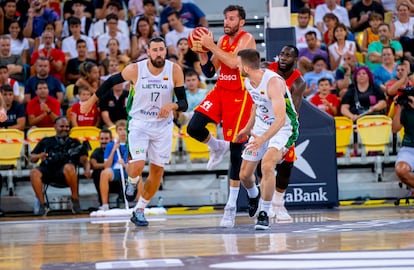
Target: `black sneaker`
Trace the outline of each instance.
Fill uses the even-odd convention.
[[[41,206],[40,204],[39,209],[36,215],[39,216],[47,216],[48,212],[50,211],[49,207],[45,204],[42,205]]]
[[[257,222],[255,226],[255,229],[258,230],[266,230],[270,228],[269,222],[269,218],[266,212],[264,211],[260,211],[258,216],[257,218]]]
[[[81,213],[80,202],[79,204],[79,199],[77,199],[71,198],[72,206],[72,213],[75,214],[79,214]]]
[[[127,181],[127,185],[125,189],[125,196],[128,202],[130,202],[134,201],[137,195],[137,185],[138,183],[135,184],[128,182]]]
[[[250,217],[253,217],[256,213],[259,205],[260,195],[260,190],[259,188],[259,192],[256,198],[252,198],[248,197],[248,212]]]
[[[133,223],[137,226],[148,226],[148,222],[145,217],[143,211],[134,211],[132,216],[130,220],[131,220],[132,224]]]

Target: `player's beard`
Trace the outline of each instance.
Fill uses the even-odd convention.
[[[286,64],[285,67],[281,67],[283,66],[279,65],[279,67],[278,67],[280,71],[285,72],[292,69],[294,65],[294,63],[289,63],[291,64]]]
[[[154,67],[159,68],[160,68],[164,67],[165,63],[165,59],[161,58],[162,57],[158,57],[155,59],[151,59],[151,63]]]
[[[239,25],[236,26],[231,28],[225,27],[224,29],[224,33],[230,36],[234,36],[239,30]]]

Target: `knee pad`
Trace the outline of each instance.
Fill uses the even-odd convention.
[[[283,161],[283,162],[277,165],[276,168],[277,172],[276,181],[276,187],[283,190],[287,189],[287,188],[289,184],[291,173],[293,166],[293,162],[289,162]]]
[[[213,122],[210,118],[205,115],[198,112],[195,112],[189,123],[187,127],[187,133],[192,137],[201,142],[204,142],[207,138],[209,134],[209,132],[206,126],[209,122]]]
[[[239,174],[241,166],[242,161],[242,157],[241,156],[244,143],[232,143],[231,141],[230,146],[230,174],[229,172],[230,179],[235,180],[240,180]]]

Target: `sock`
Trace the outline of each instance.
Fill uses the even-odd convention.
[[[274,205],[283,205],[284,203],[283,199],[285,192],[286,191],[282,192],[282,193],[275,190],[274,194],[273,195],[272,201]]]
[[[232,208],[230,207],[235,207],[237,203],[238,194],[240,189],[239,187],[230,187],[228,200],[226,206],[227,207]]]
[[[256,198],[258,196],[259,192],[259,191],[256,185],[255,184],[252,188],[246,189],[247,193],[249,198]]]
[[[142,212],[144,208],[148,205],[149,201],[150,200],[145,200],[141,195],[140,197],[135,207],[134,206],[134,211],[138,211],[142,210]]]
[[[109,210],[109,204],[102,204],[101,209],[105,210]]]
[[[137,184],[140,178],[140,176],[135,177],[133,178],[128,176],[128,178],[127,182],[133,184]]]
[[[214,137],[210,135],[210,139],[207,142],[207,144],[211,150],[215,150],[219,148],[219,140],[218,140]]]
[[[271,205],[272,202],[270,201],[265,201],[261,199],[260,200],[260,211],[265,211],[268,215]]]

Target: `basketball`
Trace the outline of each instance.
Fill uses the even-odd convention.
[[[202,53],[208,52],[209,50],[201,45],[199,32],[202,32],[211,36],[212,38],[213,34],[208,28],[204,27],[196,27],[196,28],[192,30],[192,31],[188,36],[188,42],[189,48],[195,52]]]

